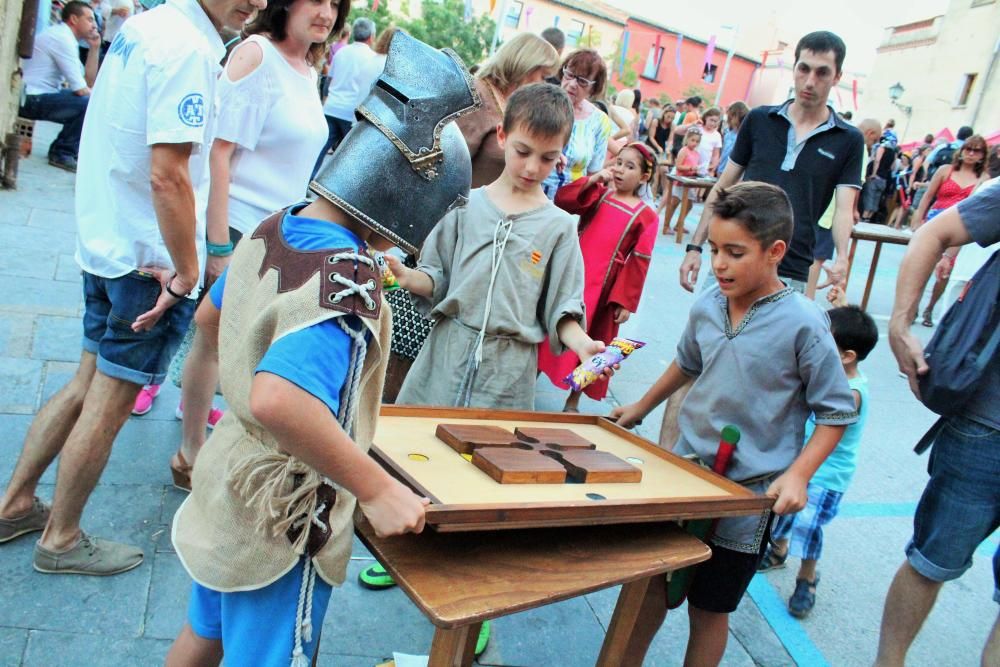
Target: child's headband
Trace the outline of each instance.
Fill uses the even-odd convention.
[[[645,163],[648,171],[652,171],[655,165],[655,160],[651,151],[645,144],[638,142],[633,142],[626,145],[624,148],[631,148],[639,152]]]

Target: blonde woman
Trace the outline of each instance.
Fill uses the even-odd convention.
[[[528,84],[541,82],[554,73],[559,63],[558,53],[548,42],[536,35],[522,32],[506,42],[479,71],[475,80],[475,86],[483,103],[480,110],[460,118],[456,121],[467,142],[472,159],[472,188],[480,187],[496,180],[504,169],[504,154],[497,142],[496,129],[502,120],[507,98],[520,87]]]

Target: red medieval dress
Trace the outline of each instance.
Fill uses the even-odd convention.
[[[609,343],[617,334],[619,327],[614,321],[616,307],[620,306],[633,313],[637,310],[658,231],[658,218],[653,209],[641,201],[632,208],[614,197],[614,190],[599,183],[588,187],[586,175],[559,189],[555,198],[556,205],[567,212],[580,215],[580,243],[585,265],[584,297],[587,333],[594,339]],[[538,347],[538,366],[557,387],[570,389],[563,379],[581,362],[571,351],[555,356],[551,351],[547,340]],[[585,388],[583,393],[595,400],[602,400],[607,392],[608,382],[598,381]]]

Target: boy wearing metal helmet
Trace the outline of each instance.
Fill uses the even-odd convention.
[[[306,666],[312,658],[332,586],[343,582],[350,553],[355,503],[380,536],[421,531],[426,501],[392,478],[366,455],[375,429],[391,334],[391,314],[383,301],[380,275],[368,249],[415,248],[448,208],[465,201],[472,172],[467,148],[451,120],[479,104],[466,72],[454,54],[436,51],[401,32],[392,41],[385,71],[359,110],[361,118],[311,186],[321,197],[271,215],[237,248],[231,264],[195,315],[199,326],[218,337],[221,384],[230,408],[200,453],[193,470],[192,492],[175,516],[172,539],[180,560],[194,581],[187,621],[168,656],[166,664],[205,664],[225,657],[227,664]],[[408,187],[368,200],[365,190],[378,190],[379,180],[394,170],[393,178]],[[401,62],[434,75],[431,79],[402,81],[396,74]],[[358,151],[378,160],[376,168],[359,170]],[[407,205],[418,194],[426,203],[417,217]],[[424,120],[419,128],[407,123],[408,114]],[[398,209],[411,211],[408,220],[394,214]]]

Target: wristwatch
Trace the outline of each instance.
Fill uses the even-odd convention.
[[[695,251],[699,253],[703,253],[703,249],[701,245],[687,244],[686,247],[686,252]]]

